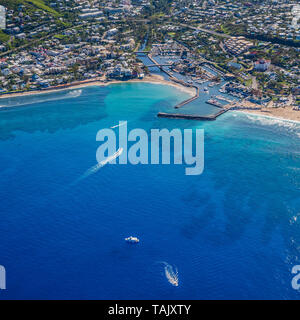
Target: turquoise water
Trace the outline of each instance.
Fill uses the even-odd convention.
[[[295,123],[228,112],[213,122],[202,122],[156,118],[157,111],[170,111],[173,105],[186,98],[186,94],[173,87],[141,83],[113,85],[104,88],[94,87],[51,95],[1,101],[1,105],[24,105],[19,107],[0,110],[0,264],[5,266],[7,274],[7,290],[0,290],[1,299],[190,299],[299,299],[300,294],[291,287],[293,265],[299,264],[300,236],[300,150],[299,146],[300,126]],[[84,172],[96,164],[96,151],[99,145],[95,138],[98,130],[117,125],[120,120],[128,120],[128,128],[181,128],[203,128],[205,132],[205,170],[200,176],[186,176],[182,165],[106,165],[96,173],[74,184]],[[123,239],[130,235],[137,235],[141,241],[138,245],[128,245]],[[174,274],[178,269],[178,287],[168,281]]]

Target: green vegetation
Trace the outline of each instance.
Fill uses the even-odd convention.
[[[153,16],[157,18],[158,17],[160,17],[166,14],[170,14],[172,0],[151,0],[149,6],[145,6],[143,10],[143,15],[144,13],[145,17],[149,17]]]
[[[244,85],[248,87],[252,87],[252,79],[251,78],[247,80],[244,82]]]
[[[54,15],[55,16],[59,16],[60,14],[56,11],[50,7],[45,4],[42,0],[25,0],[23,1],[28,2],[32,4],[38,8],[50,13]]]
[[[67,36],[65,36],[61,34],[57,34],[53,36],[55,37],[54,38],[61,40],[62,39],[66,37]]]
[[[8,36],[10,35],[8,35],[1,30],[0,31],[0,43],[4,43],[8,41],[10,37]]]
[[[43,0],[1,0],[1,4],[9,9],[17,10],[20,5],[23,5],[30,11],[35,8],[37,8],[47,12],[55,16],[59,17],[60,15],[58,12],[47,5],[45,3]]]

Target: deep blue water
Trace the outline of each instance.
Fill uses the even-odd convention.
[[[120,84],[104,88],[96,87],[86,88],[76,92],[11,100],[9,105],[32,103],[20,107],[0,110],[0,264],[5,266],[7,274],[7,290],[0,290],[0,299],[250,299],[300,299],[300,293],[291,288],[291,268],[299,263],[300,245],[300,126],[295,123],[259,118],[238,113],[227,113],[213,122],[160,119],[155,116],[158,111],[171,110],[173,105],[188,96],[172,87],[147,84]],[[200,176],[185,176],[184,165],[106,165],[96,173],[74,184],[85,171],[96,164],[96,151],[99,145],[95,138],[98,130],[116,125],[119,120],[128,120],[128,128],[181,128],[203,128],[205,132],[205,170]],[[166,280],[163,261],[178,269],[179,286],[175,287]],[[137,235],[141,241],[138,245],[128,245],[123,239],[130,235]]]

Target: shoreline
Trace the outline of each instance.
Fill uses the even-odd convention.
[[[54,87],[42,90],[37,90],[20,92],[14,93],[2,94],[0,97],[0,102],[2,98],[3,99],[15,98],[20,97],[46,94],[64,91],[68,90],[72,90],[95,86],[105,87],[113,84],[136,83],[144,83],[159,84],[171,86],[175,87],[180,90],[191,95],[195,95],[195,89],[193,88],[186,87],[178,83],[171,81],[165,80],[162,76],[158,75],[148,75],[141,79],[132,79],[124,81],[118,80],[113,80],[105,82],[100,78],[93,81],[88,81],[80,83],[68,84],[63,87]]]
[[[132,79],[124,81],[118,80],[113,80],[104,82],[104,78],[99,78],[94,80],[88,81],[84,81],[80,83],[68,84],[63,87],[53,87],[48,89],[40,90],[28,91],[16,93],[6,94],[0,95],[0,100],[5,99],[29,96],[48,94],[65,91],[79,89],[87,87],[97,86],[104,87],[111,85],[129,83],[146,83],[166,85],[171,86],[180,90],[190,95],[190,96],[194,96],[196,92],[195,88],[185,86],[179,83],[170,80],[166,80],[160,75],[155,75],[151,74],[146,76],[142,79]],[[287,121],[295,123],[300,124],[300,111],[292,110],[292,107],[278,108],[264,108],[261,110],[251,110],[245,109],[235,110],[231,110],[231,112],[235,112],[262,117],[279,120]],[[241,104],[247,106],[248,104],[253,106],[253,104],[248,102],[242,102]],[[3,108],[10,108],[8,107],[0,107],[0,111]]]
[[[300,111],[294,110],[293,111],[291,107],[282,107],[278,108],[270,108],[270,110],[266,109],[260,110],[231,110],[235,112],[240,112],[245,114],[267,118],[271,118],[274,119],[287,121],[296,123],[300,124]]]
[[[236,113],[258,117],[262,118],[282,121],[291,123],[295,124],[300,125],[300,120],[296,120],[288,118],[278,117],[272,114],[273,115],[266,115],[261,113],[263,112],[258,111],[246,110],[248,111],[238,110],[231,110],[231,112]],[[299,111],[294,111],[297,112]],[[283,107],[282,109],[284,109]],[[299,115],[300,117],[300,114]]]
[[[244,100],[242,101],[234,104],[233,108],[235,104],[241,105],[241,108],[237,110],[230,110],[229,108],[229,111],[239,112],[250,115],[254,115],[262,117],[288,121],[298,123],[300,123],[300,111],[296,110],[293,110],[291,106],[280,107],[276,108],[270,107],[263,107],[260,105]],[[254,110],[254,108],[259,108],[258,110]],[[253,108],[253,110],[250,109]]]

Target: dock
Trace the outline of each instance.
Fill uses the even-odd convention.
[[[206,101],[206,103],[214,106],[219,108],[223,108],[223,105],[221,103],[214,99],[208,99],[210,100]]]
[[[235,100],[231,100],[231,99],[224,97],[220,95],[217,95],[216,98],[222,101],[229,102],[227,103],[231,103],[235,102]]]

